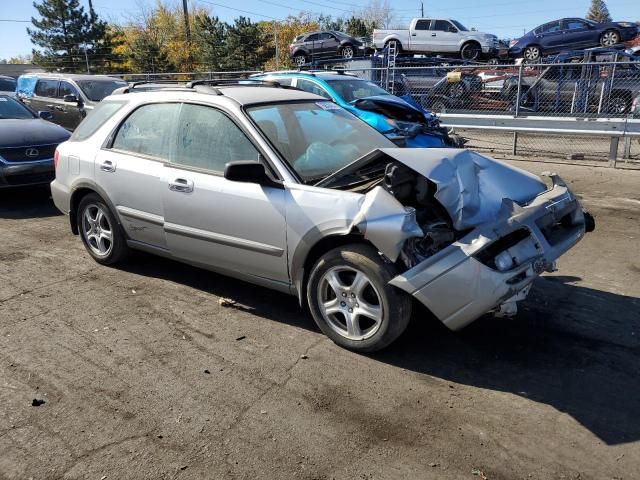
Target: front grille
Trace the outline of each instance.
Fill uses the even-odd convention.
[[[47,172],[34,174],[30,174],[8,175],[5,178],[6,183],[13,186],[34,184],[38,184],[49,183],[55,179],[55,172],[52,170],[51,172]]]
[[[41,160],[49,159],[53,158],[57,144],[53,144],[51,145],[42,145],[6,148],[0,148],[0,157],[1,157],[8,162],[12,163],[16,163]]]

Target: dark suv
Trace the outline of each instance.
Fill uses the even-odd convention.
[[[290,57],[296,65],[301,66],[315,59],[334,57],[339,56],[345,59],[351,59],[358,56],[362,56],[372,51],[370,44],[362,39],[357,39],[342,32],[334,31],[320,31],[303,34],[296,37],[289,47]]]
[[[116,89],[128,85],[125,81],[115,78],[99,75],[53,74],[29,74],[19,77],[17,91],[19,98],[25,103],[37,111],[49,111],[53,116],[52,121],[69,130],[73,130],[96,104],[109,95]]]

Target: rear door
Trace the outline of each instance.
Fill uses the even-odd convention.
[[[321,56],[322,54],[321,50],[322,46],[322,42],[319,34],[315,33],[308,36],[304,43],[305,47],[309,53],[309,56],[313,59]]]
[[[193,263],[206,265],[218,270],[256,277],[285,285],[289,283],[286,250],[285,189],[266,187],[255,183],[235,182],[225,179],[223,174],[226,163],[237,161],[262,161],[259,151],[244,132],[227,113],[211,106],[184,103],[179,117],[178,142],[171,162],[165,166],[162,189],[167,243],[173,256]]]
[[[414,28],[410,33],[409,42],[410,40],[410,49],[416,51],[425,52],[434,51],[434,47],[436,44],[435,33],[430,31],[431,20],[427,19],[417,19]]]
[[[543,48],[543,50],[558,50],[562,48],[563,41],[564,35],[561,29],[560,22],[555,20],[554,22],[550,22],[540,27],[541,45]]]
[[[115,207],[122,221],[123,226],[129,238],[155,248],[166,250],[162,194],[164,189],[161,180],[165,172],[164,164],[168,162],[176,143],[177,120],[180,109],[180,103],[153,103],[140,106],[130,114],[119,126],[110,145],[106,148],[100,150],[95,161],[95,176],[97,184],[101,186]]]

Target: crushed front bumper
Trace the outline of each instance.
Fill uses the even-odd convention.
[[[578,201],[565,184],[558,176],[552,175],[553,187],[537,196],[527,205],[521,206],[510,200],[505,199],[494,221],[477,227],[456,242],[391,280],[391,284],[409,293],[422,303],[448,327],[453,330],[461,329],[487,312],[494,311],[508,315],[514,313],[515,302],[524,298],[532,282],[544,271],[552,271],[555,267],[555,260],[577,243],[585,234],[585,214]],[[511,266],[496,266],[496,257],[501,254],[503,258],[511,259]]]

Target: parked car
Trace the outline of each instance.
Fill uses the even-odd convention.
[[[378,350],[390,344],[405,330],[411,315],[412,295],[450,328],[458,330],[492,309],[509,316],[541,272],[553,269],[555,260],[582,238],[591,221],[565,183],[555,175],[551,188],[532,174],[465,149],[399,149],[383,135],[335,103],[321,96],[286,88],[268,88],[268,84],[231,86],[199,81],[182,88],[164,88],[154,92],[118,94],[104,100],[59,148],[56,178],[51,185],[55,205],[70,217],[72,231],[80,236],[89,255],[99,263],[109,265],[124,261],[131,248],[170,257],[297,296],[310,310],[320,329],[338,345],[361,352]]]
[[[15,78],[7,76],[0,75],[0,94],[9,94],[14,95],[16,90],[16,85],[17,83]]]
[[[623,51],[606,49],[594,49],[586,53],[582,52],[569,53],[559,56],[556,63],[540,67],[537,76],[527,75],[522,78],[521,96],[520,107],[532,111],[583,113],[599,111],[621,116],[630,112],[633,99],[640,91],[640,63]],[[502,93],[503,98],[515,101],[518,88],[518,77],[512,77],[504,81]],[[621,63],[608,63],[617,60]]]
[[[49,111],[54,116],[52,121],[72,131],[95,105],[117,88],[128,85],[125,81],[115,78],[98,75],[58,74],[37,73],[23,75],[18,78],[17,93],[24,103],[39,111]]]
[[[458,21],[449,19],[413,18],[408,29],[400,30],[389,30],[375,29],[373,33],[373,42],[375,47],[379,49],[388,48],[391,43],[395,46],[397,53],[424,53],[459,54],[464,59],[473,60],[483,57],[493,57],[497,56],[500,44],[496,35],[471,31]]]
[[[363,39],[358,39],[338,31],[320,31],[316,32],[312,32],[297,36],[289,46],[289,51],[290,57],[296,65],[301,66],[315,59],[317,59],[340,56],[344,59],[351,59],[358,56],[362,56],[371,51],[369,44]]]
[[[438,118],[408,98],[402,98],[392,95],[374,83],[349,74],[327,71],[306,72],[286,71],[255,75],[250,78],[277,82],[281,85],[286,85],[325,97],[349,111],[400,145],[410,147],[464,147],[464,141],[457,135],[449,135],[447,129],[441,127]]]
[[[633,118],[635,118],[640,119],[640,92],[634,99],[632,103],[632,106],[631,111]]]
[[[17,100],[13,96],[0,94],[0,189],[18,186],[46,184],[50,183],[54,177],[54,152],[57,146],[68,139],[70,135],[68,131],[61,127],[45,120],[51,116],[48,112],[35,112]]]
[[[639,45],[628,48],[624,51],[631,56],[636,57],[640,57],[640,45]]]
[[[565,18],[556,20],[537,27],[520,38],[512,41],[509,50],[509,56],[513,58],[523,58],[529,62],[537,62],[542,56],[566,50],[574,50],[579,48],[594,47],[600,45],[604,47],[610,47],[632,39],[638,35],[639,27],[633,22],[613,22],[599,23],[580,18]]]

